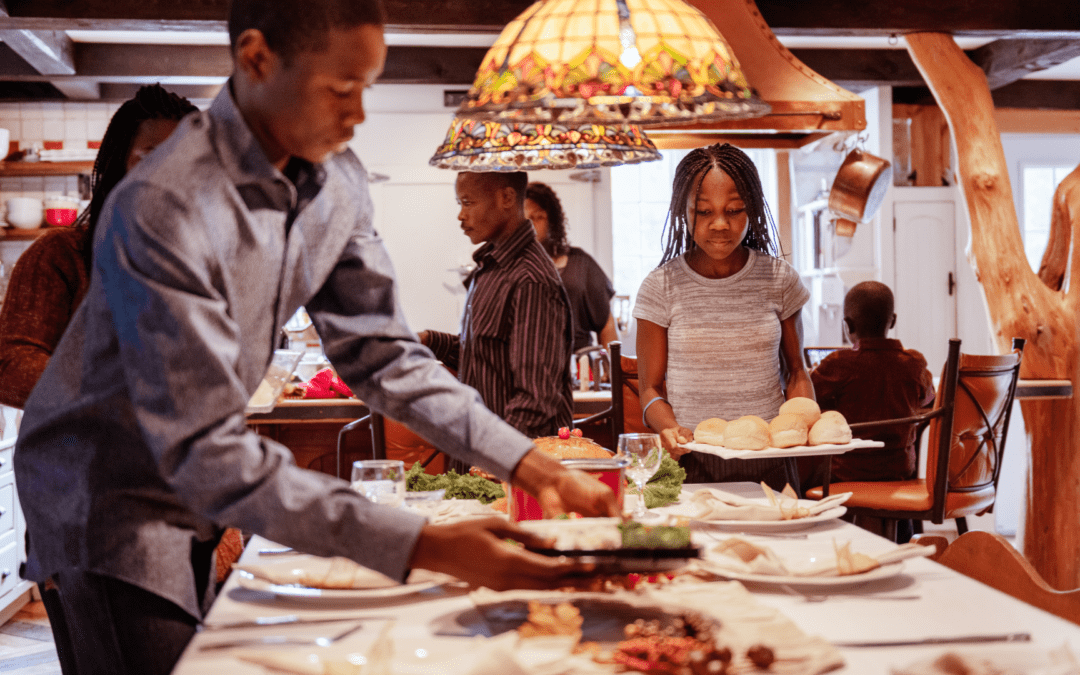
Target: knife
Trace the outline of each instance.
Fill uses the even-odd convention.
[[[330,636],[324,636],[313,638],[308,638],[288,636],[263,636],[251,638],[244,638],[199,645],[199,651],[207,651],[229,649],[238,647],[259,646],[313,646],[326,647],[346,637],[355,633],[363,628],[363,621],[340,633]]]
[[[388,620],[393,617],[383,616],[365,616],[305,617],[292,614],[288,615],[260,617],[252,620],[242,620],[227,622],[216,622],[199,626],[198,631],[200,632],[230,629],[252,628],[270,626],[331,623],[336,622],[351,621]]]
[[[1018,633],[991,635],[975,635],[925,638],[921,639],[867,642],[860,641],[850,642],[833,642],[834,646],[850,648],[875,648],[950,644],[973,643],[1010,642],[1031,642],[1031,633]]]

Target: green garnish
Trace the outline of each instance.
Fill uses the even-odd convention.
[[[690,546],[690,528],[686,526],[654,526],[644,525],[638,522],[629,522],[618,525],[622,536],[622,548],[676,549]]]
[[[485,478],[469,474],[461,475],[454,471],[450,471],[444,474],[426,474],[420,462],[416,462],[406,473],[406,486],[408,491],[428,491],[446,489],[444,499],[476,499],[483,503],[487,504],[505,496],[501,485]]]
[[[681,488],[686,476],[686,472],[677,462],[669,456],[665,456],[655,474],[647,481],[644,492],[645,496],[645,507],[651,509],[673,503],[677,501],[681,492]]]

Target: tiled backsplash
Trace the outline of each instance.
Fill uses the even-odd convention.
[[[91,102],[51,102],[0,103],[0,128],[9,129],[11,143],[18,143],[19,149],[26,149],[37,143],[44,148],[45,143],[62,142],[65,149],[86,149],[89,143],[100,143],[109,121],[121,103]],[[57,176],[53,177],[0,177],[0,207],[9,198],[22,196],[40,198],[56,194],[78,195],[78,176]]]

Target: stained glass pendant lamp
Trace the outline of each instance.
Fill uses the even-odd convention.
[[[489,121],[455,118],[444,140],[430,161],[432,166],[459,171],[511,171],[545,169],[581,169],[630,164],[661,159],[660,153],[649,139],[635,126],[618,126],[547,124]]]
[[[508,24],[485,56],[471,88],[457,115],[473,119],[540,124],[665,125],[750,118],[766,114],[770,108],[749,85],[730,47],[707,17],[682,0],[540,0]]]

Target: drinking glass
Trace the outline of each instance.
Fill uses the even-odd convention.
[[[631,515],[636,520],[655,516],[645,508],[644,489],[646,483],[658,470],[664,455],[659,435],[652,433],[621,434],[618,441],[618,454],[628,460],[629,464],[624,471],[633,480],[638,489],[640,500]]]
[[[406,489],[404,462],[400,460],[361,460],[353,463],[352,478],[352,487],[373,503],[395,507],[400,506],[404,500]]]

